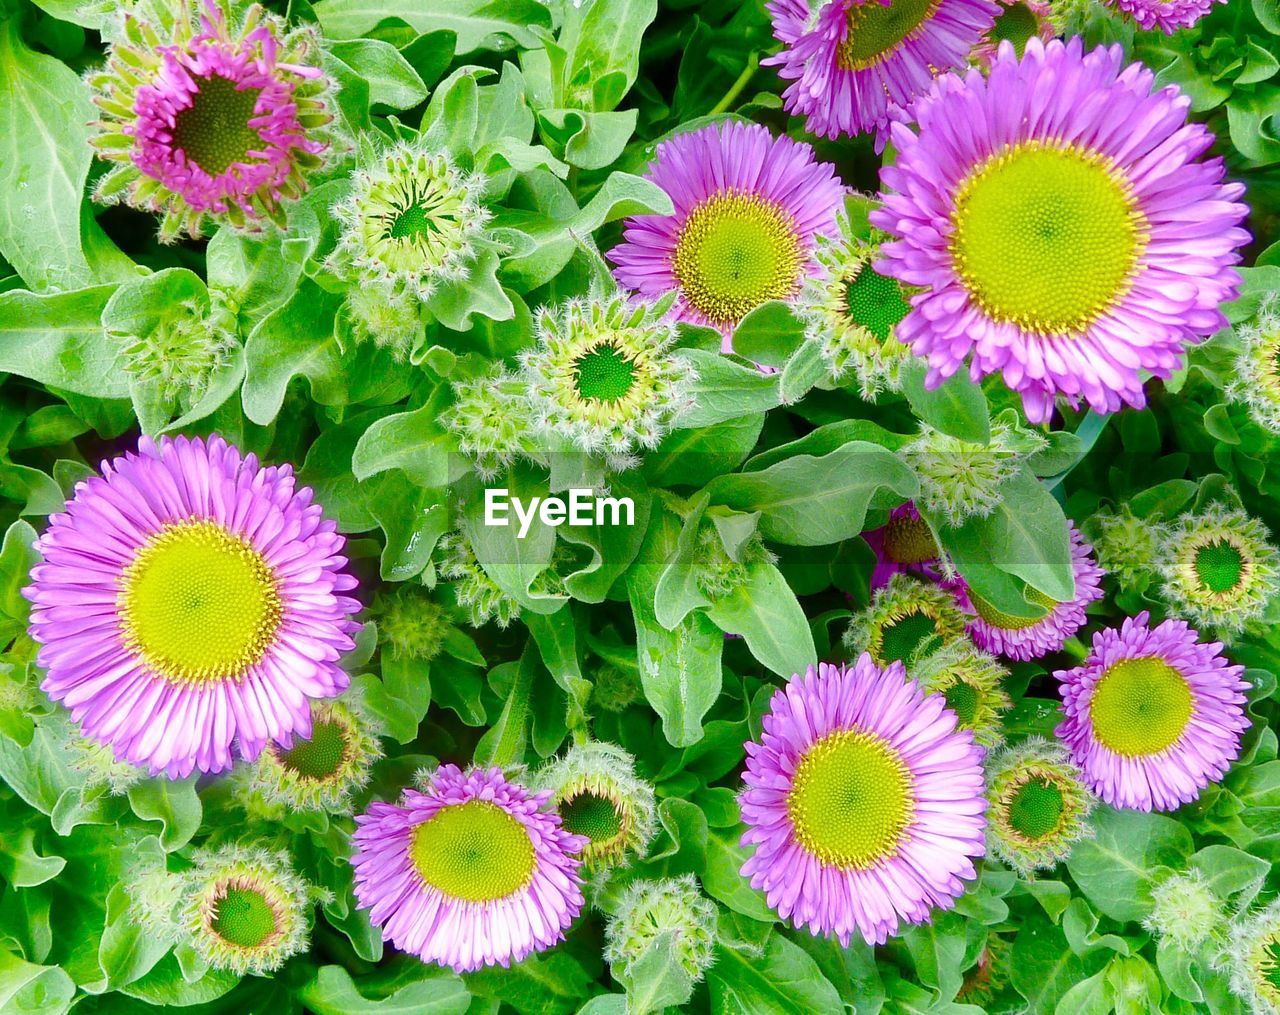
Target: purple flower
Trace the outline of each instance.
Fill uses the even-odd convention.
[[[1226,0],[1103,0],[1107,5],[1125,13],[1142,29],[1148,31],[1158,29],[1170,36],[1179,29],[1193,26],[1212,9],[1215,3],[1226,3]]]
[[[1102,597],[1101,578],[1105,572],[1094,562],[1091,546],[1083,542],[1081,533],[1071,524],[1070,537],[1075,593],[1070,600],[1059,602],[1028,586],[1025,597],[1048,611],[1032,621],[1003,612],[976,595],[962,579],[949,584],[960,606],[972,616],[968,631],[975,644],[987,651],[1018,660],[1030,660],[1061,649],[1065,641],[1076,633],[1086,622],[1085,607]]]
[[[783,919],[847,945],[856,930],[869,945],[882,943],[904,923],[928,923],[934,908],[949,908],[976,872],[971,858],[984,854],[985,809],[983,755],[969,731],[956,731],[956,717],[941,694],[926,694],[895,661],[881,670],[865,652],[853,667],[822,664],[794,677],[773,696],[760,741],[746,743],[747,763],[740,809],[748,829],[741,842],[756,849],[741,869]]]
[[[739,319],[763,302],[792,299],[804,278],[817,273],[812,244],[815,234],[834,234],[845,191],[830,165],[816,162],[811,147],[784,137],[773,138],[765,127],[733,121],[682,134],[661,143],[647,177],[669,194],[675,210],[673,215],[639,215],[626,220],[623,242],[608,252],[618,283],[652,299],[676,291],[674,312],[678,318],[719,328],[725,335],[725,351],[731,351],[730,336]]]
[[[564,830],[556,811],[547,809],[550,791],[535,793],[505,779],[498,768],[462,770],[448,763],[435,770],[421,792],[406,789],[400,806],[375,801],[356,821],[354,866],[356,898],[386,939],[404,951],[462,972],[496,964],[506,967],[559,942],[584,903],[576,855],[589,840]]]
[[[1238,225],[1247,213],[1239,183],[1224,184],[1221,159],[1197,161],[1214,139],[1203,126],[1186,122],[1190,100],[1172,86],[1153,91],[1154,75],[1137,63],[1124,68],[1120,46],[1082,54],[1080,39],[1045,44],[1033,37],[1021,60],[1002,42],[988,78],[978,71],[941,77],[916,107],[920,133],[893,125],[898,162],[882,170],[883,206],[871,214],[873,224],[898,237],[884,246],[880,271],[927,290],[912,297],[912,310],[898,326],[897,337],[929,361],[928,385],[936,386],[970,359],[972,378],[999,372],[1020,396],[1033,423],[1049,419],[1056,395],[1103,413],[1144,404],[1143,372],[1166,378],[1183,362],[1184,346],[1227,325],[1218,306],[1237,295],[1239,248],[1250,236]]]
[[[783,94],[786,111],[805,117],[808,132],[829,138],[876,131],[882,147],[890,120],[927,91],[936,73],[965,66],[971,50],[992,26],[998,7],[989,0],[829,0],[812,13],[808,0],[772,0],[767,5],[775,37],[785,45],[780,53],[762,62],[779,66],[779,76],[789,83]]]
[[[869,580],[872,592],[887,584],[894,574],[904,572],[936,580],[940,573],[934,565],[939,562],[939,548],[931,530],[920,514],[914,503],[908,502],[893,509],[885,526],[862,533],[862,537],[876,555],[876,562]]]
[[[53,700],[65,703],[86,737],[110,747],[117,758],[175,778],[231,767],[233,741],[244,759],[254,760],[269,741],[290,749],[294,735],[311,736],[311,700],[339,695],[350,683],[337,658],[351,647],[358,601],[342,594],[356,586],[353,578],[342,572],[344,541],[305,488],[296,489],[290,466],[264,468],[216,436],[205,440],[141,438],[137,451],[103,464],[102,475],[78,484],[65,512],[54,515],[36,545],[44,560],[32,568],[30,634],[41,646],[37,660],[48,671],[41,686]]]
[[[1112,806],[1146,811],[1169,810],[1196,799],[1206,786],[1222,777],[1239,752],[1241,733],[1250,726],[1243,709],[1247,684],[1242,678],[1243,666],[1229,664],[1221,654],[1221,643],[1198,643],[1198,634],[1184,622],[1170,619],[1151,629],[1147,612],[1126,620],[1120,629],[1105,629],[1094,636],[1091,654],[1080,667],[1057,672],[1065,717],[1054,733],[1066,744],[1092,791]]]
[[[307,62],[318,59],[316,39],[308,28],[287,32],[283,22],[254,4],[233,24],[214,0],[165,4],[143,0],[126,16],[123,34],[112,43],[105,69],[89,78],[100,114],[93,143],[101,157],[119,164],[96,186],[95,197],[106,203],[123,200],[135,207],[164,213],[160,234],[163,240],[202,235],[206,216],[245,230],[260,228],[264,219],[283,222],[282,202],[298,198],[307,188],[306,174],[320,165],[319,156],[328,146],[317,134],[330,119],[324,99],[328,84],[321,71]]]

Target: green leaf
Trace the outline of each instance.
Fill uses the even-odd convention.
[[[566,1015],[577,1011],[581,1002],[589,993],[590,979],[578,961],[561,949],[531,956],[507,969],[492,967],[464,976],[465,981],[472,994],[505,1002],[523,1015]]]
[[[523,759],[528,741],[530,713],[530,696],[542,666],[537,648],[531,640],[526,646],[518,664],[503,664],[515,670],[515,679],[497,721],[480,739],[474,751],[475,763],[479,765],[505,767],[517,763]]]
[[[412,3],[405,0],[320,0],[313,7],[327,37],[335,39],[352,39],[362,36],[384,19],[397,18],[406,22],[421,34],[447,29],[457,35],[457,54],[465,54],[478,49],[507,49],[513,44],[533,49],[540,43],[533,30],[538,27],[550,28],[551,20],[548,8],[535,0],[434,0],[429,4]]]
[[[687,348],[680,350],[679,355],[689,360],[697,371],[697,378],[689,393],[694,405],[677,419],[677,425],[687,428],[706,427],[750,413],[763,412],[781,404],[781,396],[776,376],[762,374],[758,370],[740,365],[722,354],[701,349]]]
[[[129,277],[137,268],[111,244],[83,203],[83,191],[92,158],[87,125],[97,116],[79,76],[61,61],[28,49],[17,35],[23,19],[0,17],[0,189],[6,197],[0,204],[0,252],[34,291],[68,290]],[[93,251],[92,261],[86,256],[86,245]]]
[[[106,336],[101,325],[102,313],[114,291],[112,286],[99,286],[72,292],[38,295],[20,290],[0,294],[0,372],[9,372],[55,387],[98,398],[123,398],[129,395],[127,376],[118,364],[118,345]]]
[[[733,337],[734,352],[756,363],[779,368],[783,367],[804,341],[804,327],[794,314],[791,304],[780,301],[768,301],[756,307],[741,320],[734,330]]]
[[[55,966],[43,966],[27,962],[6,950],[0,950],[0,1011],[17,1014],[24,1013],[35,1015],[62,1015],[70,1009],[72,998],[76,992],[75,984],[65,971]]]
[[[990,442],[990,424],[987,400],[981,388],[970,379],[965,371],[958,371],[933,390],[927,390],[924,383],[927,367],[923,360],[913,359],[903,366],[901,373],[904,394],[913,411],[920,419],[941,431],[961,439],[984,445]]]
[[[1104,914],[1118,920],[1142,920],[1151,910],[1150,891],[1152,873],[1159,865],[1181,870],[1192,850],[1191,833],[1176,820],[1161,815],[1114,809],[1103,805],[1094,814],[1095,838],[1076,843],[1067,864],[1068,870],[1086,896]]]
[[[374,422],[359,440],[353,454],[352,471],[358,481],[391,469],[401,469],[412,482],[424,487],[446,486],[448,477],[448,456],[445,431],[438,421],[441,409],[436,398],[418,410],[386,416]]]
[[[841,1012],[846,1009],[837,992],[808,954],[776,931],[768,939],[761,955],[720,943],[716,949],[716,961],[707,973],[712,1015],[791,1015],[796,1012]]]
[[[753,656],[768,669],[785,678],[817,664],[817,655],[808,621],[795,595],[776,566],[765,559],[748,564],[746,584],[717,600],[707,610],[707,615],[724,632],[743,636]]]
[[[1009,965],[1011,985],[1027,1000],[1026,1011],[1031,1015],[1051,1015],[1068,990],[1085,979],[1103,963],[1100,956],[1088,963],[1072,952],[1061,929],[1038,919],[1023,924],[1014,938],[1012,957]]]
[[[462,1015],[469,1009],[471,997],[461,979],[447,970],[415,963],[409,970],[409,975],[386,983],[379,983],[377,996],[371,998],[362,993],[346,969],[340,966],[328,965],[320,967],[313,978],[296,993],[298,997],[314,1015]],[[362,985],[367,983],[368,977],[362,977]]]
[[[252,332],[246,345],[247,372],[242,396],[245,414],[251,421],[263,425],[270,423],[279,412],[290,381],[299,375],[310,379],[314,395],[318,384],[338,381],[343,367],[334,332],[334,320],[340,299],[309,282],[303,284],[289,301],[266,317]]]
[[[9,829],[6,835],[0,837],[0,875],[15,888],[29,888],[43,884],[58,875],[67,864],[63,857],[55,855],[44,856],[36,852],[34,844],[36,833],[34,828]]]
[[[819,457],[801,453],[757,471],[719,477],[707,486],[713,503],[724,504],[740,511],[761,511],[760,529],[766,539],[799,546],[825,545],[853,537],[862,531],[868,504],[877,491],[888,488],[905,501],[918,493],[918,484],[909,468],[885,448],[862,441],[850,441],[836,450]]]
[[[136,816],[144,821],[160,821],[163,830],[159,839],[165,851],[170,852],[179,849],[188,843],[199,828],[203,814],[201,801],[196,791],[196,776],[180,780],[172,780],[165,778],[151,778],[132,786],[128,791],[129,802]]]
[[[395,47],[383,41],[371,39],[361,39],[335,43],[332,48],[334,53],[370,84],[370,102],[399,110],[410,109],[426,99],[428,90],[414,68]]]
[[[635,1015],[644,1015],[651,1012],[659,1012],[671,1005],[682,1005],[688,1001],[692,993],[694,982],[677,958],[674,950],[680,931],[666,930],[651,938],[642,954],[629,962],[626,973],[619,979],[626,988],[626,1008]]]

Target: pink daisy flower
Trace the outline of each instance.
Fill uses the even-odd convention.
[[[939,548],[931,530],[913,502],[907,502],[893,509],[887,523],[879,528],[862,533],[862,537],[876,555],[876,562],[870,578],[870,587],[872,591],[887,585],[894,574],[904,572],[936,580],[941,572],[933,566],[939,562]]]
[[[1221,654],[1221,643],[1199,643],[1198,634],[1183,621],[1169,620],[1151,629],[1145,611],[1114,628],[1096,633],[1089,657],[1077,668],[1057,672],[1065,717],[1055,732],[1068,748],[1091,790],[1112,806],[1146,811],[1171,810],[1196,799],[1205,787],[1221,778],[1239,753],[1241,735],[1250,725],[1243,708],[1248,685],[1242,678],[1243,666],[1229,664]]]
[[[1002,43],[988,74],[944,75],[916,107],[920,132],[893,125],[898,161],[882,170],[883,206],[871,214],[873,224],[898,238],[882,247],[881,271],[925,290],[912,297],[912,310],[898,326],[897,337],[929,361],[928,383],[934,387],[965,364],[974,380],[998,371],[1022,399],[1029,420],[1046,422],[1058,396],[1104,413],[1144,404],[1143,372],[1166,378],[1182,363],[1185,346],[1227,325],[1219,307],[1237,294],[1239,249],[1250,237],[1239,225],[1246,214],[1241,183],[1224,183],[1221,159],[1197,161],[1214,139],[1201,125],[1187,122],[1189,99],[1172,86],[1154,91],[1154,74],[1137,63],[1124,68],[1120,46],[1082,54],[1080,39],[1045,44],[1033,37],[1020,61],[1009,43]]]
[[[830,165],[816,161],[811,147],[784,137],[773,137],[764,126],[732,121],[681,134],[662,143],[647,176],[672,198],[674,215],[640,215],[626,220],[623,242],[607,253],[619,284],[654,300],[674,290],[677,294],[673,309],[678,318],[716,327],[725,334],[725,351],[732,351],[730,338],[737,322],[751,310],[768,300],[791,300],[804,279],[818,272],[812,244],[816,234],[834,234],[845,191]]]
[[[64,513],[53,515],[36,546],[44,560],[33,568],[25,595],[32,603],[30,634],[41,646],[36,660],[47,672],[41,687],[51,698],[66,705],[85,736],[111,748],[116,758],[180,779],[192,771],[215,772],[231,767],[233,742],[245,760],[254,760],[271,741],[289,750],[295,735],[312,736],[311,700],[336,696],[350,684],[337,659],[352,647],[358,601],[343,594],[357,583],[342,571],[344,541],[305,488],[296,489],[290,466],[265,467],[215,436],[205,440],[141,438],[137,452],[103,463],[102,475],[79,483]]]
[[[429,777],[423,791],[405,790],[400,806],[376,801],[356,821],[354,866],[356,899],[388,941],[404,951],[463,973],[494,964],[506,967],[558,942],[584,905],[577,855],[589,839],[564,831],[559,815],[548,807],[551,791],[535,793],[505,779],[498,768],[462,770],[446,763]]]
[[[949,584],[958,603],[972,618],[967,629],[975,644],[987,651],[1017,660],[1030,660],[1061,649],[1066,640],[1076,634],[1086,622],[1086,606],[1102,597],[1101,579],[1105,572],[1094,561],[1091,545],[1084,543],[1079,531],[1071,524],[1070,535],[1075,594],[1069,601],[1059,602],[1030,587],[1026,591],[1027,599],[1045,608],[1048,612],[1039,618],[1030,620],[1005,613],[978,597],[961,578]]]
[[[853,666],[813,666],[774,694],[759,742],[749,742],[740,811],[748,829],[741,842],[755,851],[741,869],[782,918],[817,935],[834,936],[846,947],[856,930],[868,944],[881,944],[904,924],[927,923],[935,909],[950,908],[975,874],[973,858],[983,855],[986,805],[982,764],[985,753],[968,731],[957,731],[956,718],[941,694],[926,694],[895,661],[881,670],[865,652]]]
[[[118,165],[96,185],[95,198],[104,203],[125,202],[134,207],[162,213],[161,240],[202,235],[206,218],[244,230],[260,229],[264,220],[283,223],[283,203],[300,197],[327,144],[319,132],[331,118],[326,109],[327,80],[316,66],[318,45],[310,28],[287,31],[283,21],[253,4],[240,19],[231,20],[215,0],[169,2],[143,0],[126,15],[122,34],[111,44],[105,69],[89,78],[100,114],[92,142],[101,157]]]
[[[807,0],[772,0],[766,6],[773,19],[774,36],[785,45],[780,54],[761,62],[778,66],[780,76],[789,83],[782,95],[787,112],[805,117],[807,131],[828,138],[876,131],[882,148],[891,117],[926,92],[936,73],[965,66],[971,51],[993,23],[998,7],[990,0],[827,0],[812,8]]]
[[[1215,3],[1225,4],[1228,0],[1103,0],[1106,5],[1124,13],[1145,31],[1159,30],[1170,36],[1179,29],[1192,27],[1212,9]]]

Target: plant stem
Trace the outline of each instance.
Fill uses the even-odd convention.
[[[759,66],[758,55],[755,51],[749,54],[746,66],[742,72],[716,106],[711,110],[709,115],[717,115],[728,111],[755,73]]]

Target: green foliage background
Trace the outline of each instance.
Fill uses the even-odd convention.
[[[517,548],[513,532],[475,525],[482,501],[439,417],[457,381],[532,345],[531,309],[582,293],[607,273],[601,258],[629,214],[669,211],[669,199],[642,175],[656,143],[671,132],[732,113],[802,136],[781,110],[779,80],[758,62],[775,47],[760,0],[587,0],[582,8],[524,0],[301,0],[273,9],[320,28],[347,136],[423,132],[493,180],[494,232],[505,252],[486,255],[470,284],[448,287],[432,300],[436,321],[408,364],[350,338],[340,314],[341,287],[320,263],[335,241],[329,207],[345,194],[347,166],[337,161],[290,212],[287,232],[160,247],[149,216],[91,205],[85,192],[99,173],[85,138],[92,111],[80,74],[102,61],[99,31],[115,6],[66,0],[0,0],[0,523],[0,689],[35,678],[23,588],[37,529],[102,458],[132,446],[139,433],[216,433],[271,462],[292,461],[346,535],[365,598],[391,582],[437,586],[433,552],[457,502],[487,572],[523,609],[510,629],[458,627],[430,667],[387,660],[370,621],[348,665],[389,735],[367,797],[394,798],[416,768],[437,760],[548,759],[580,722],[633,752],[659,795],[660,832],[649,854],[600,895],[603,910],[628,878],[693,872],[719,909],[717,960],[687,1008],[720,1012],[979,1013],[970,996],[980,956],[998,954],[1007,973],[985,1011],[1050,1013],[1241,1012],[1211,957],[1156,943],[1143,927],[1153,882],[1167,869],[1200,869],[1225,903],[1241,909],[1280,890],[1280,777],[1273,696],[1280,646],[1274,627],[1231,648],[1253,685],[1245,751],[1224,782],[1172,816],[1098,810],[1095,832],[1057,872],[1028,881],[990,861],[955,909],[875,950],[785,929],[742,877],[736,793],[744,751],[779,680],[819,659],[839,659],[842,624],[867,598],[872,554],[858,536],[918,488],[897,452],[922,421],[978,441],[1012,401],[1000,385],[955,380],[930,393],[911,370],[904,395],[872,405],[827,380],[787,307],[766,304],[737,333],[741,358],[721,357],[716,333],[685,327],[681,352],[698,366],[697,408],[641,467],[614,480],[639,506],[636,529],[537,530]],[[10,708],[0,696],[0,1011],[128,1014],[171,1005],[194,1013],[623,1012],[628,1002],[600,958],[604,912],[587,910],[561,947],[513,967],[460,976],[387,951],[350,896],[349,819],[294,815],[271,827],[251,826],[217,779],[145,780],[122,797],[88,789],[43,722],[54,707]],[[1124,504],[1154,522],[1236,491],[1249,510],[1280,532],[1277,442],[1222,396],[1236,339],[1229,329],[1198,350],[1172,383],[1150,385],[1151,409],[1102,420],[1069,412],[988,518],[940,531],[966,578],[996,603],[1018,607],[1022,581],[1053,595],[1070,589],[1064,516],[1083,522],[1102,504]],[[130,921],[119,877],[139,851],[179,852],[244,831],[289,849],[304,875],[334,892],[316,916],[311,949],[271,979],[201,970],[188,950],[161,948]],[[1169,37],[1135,32],[1097,8],[1079,8],[1087,42],[1114,41],[1189,94],[1252,207],[1246,293],[1228,313],[1239,324],[1279,285],[1280,13],[1274,0],[1229,0],[1193,28]],[[238,344],[203,396],[189,405],[121,370],[121,337],[157,327],[181,300],[207,301],[212,290],[233,307]],[[689,534],[707,516],[740,539],[758,529],[778,560],[754,565],[743,590],[712,604],[689,582]],[[1013,666],[1010,737],[1050,732],[1057,717],[1051,660]],[[516,468],[507,483],[518,493],[557,491],[592,475],[591,463],[566,455]],[[880,159],[866,139],[815,144],[851,186],[874,193]],[[642,684],[640,700],[619,714],[593,707],[592,683],[605,664]],[[677,1003],[660,970],[630,990],[633,1010]],[[1161,603],[1137,591],[1096,606],[1093,627]],[[550,589],[540,578],[554,561],[564,581]]]

